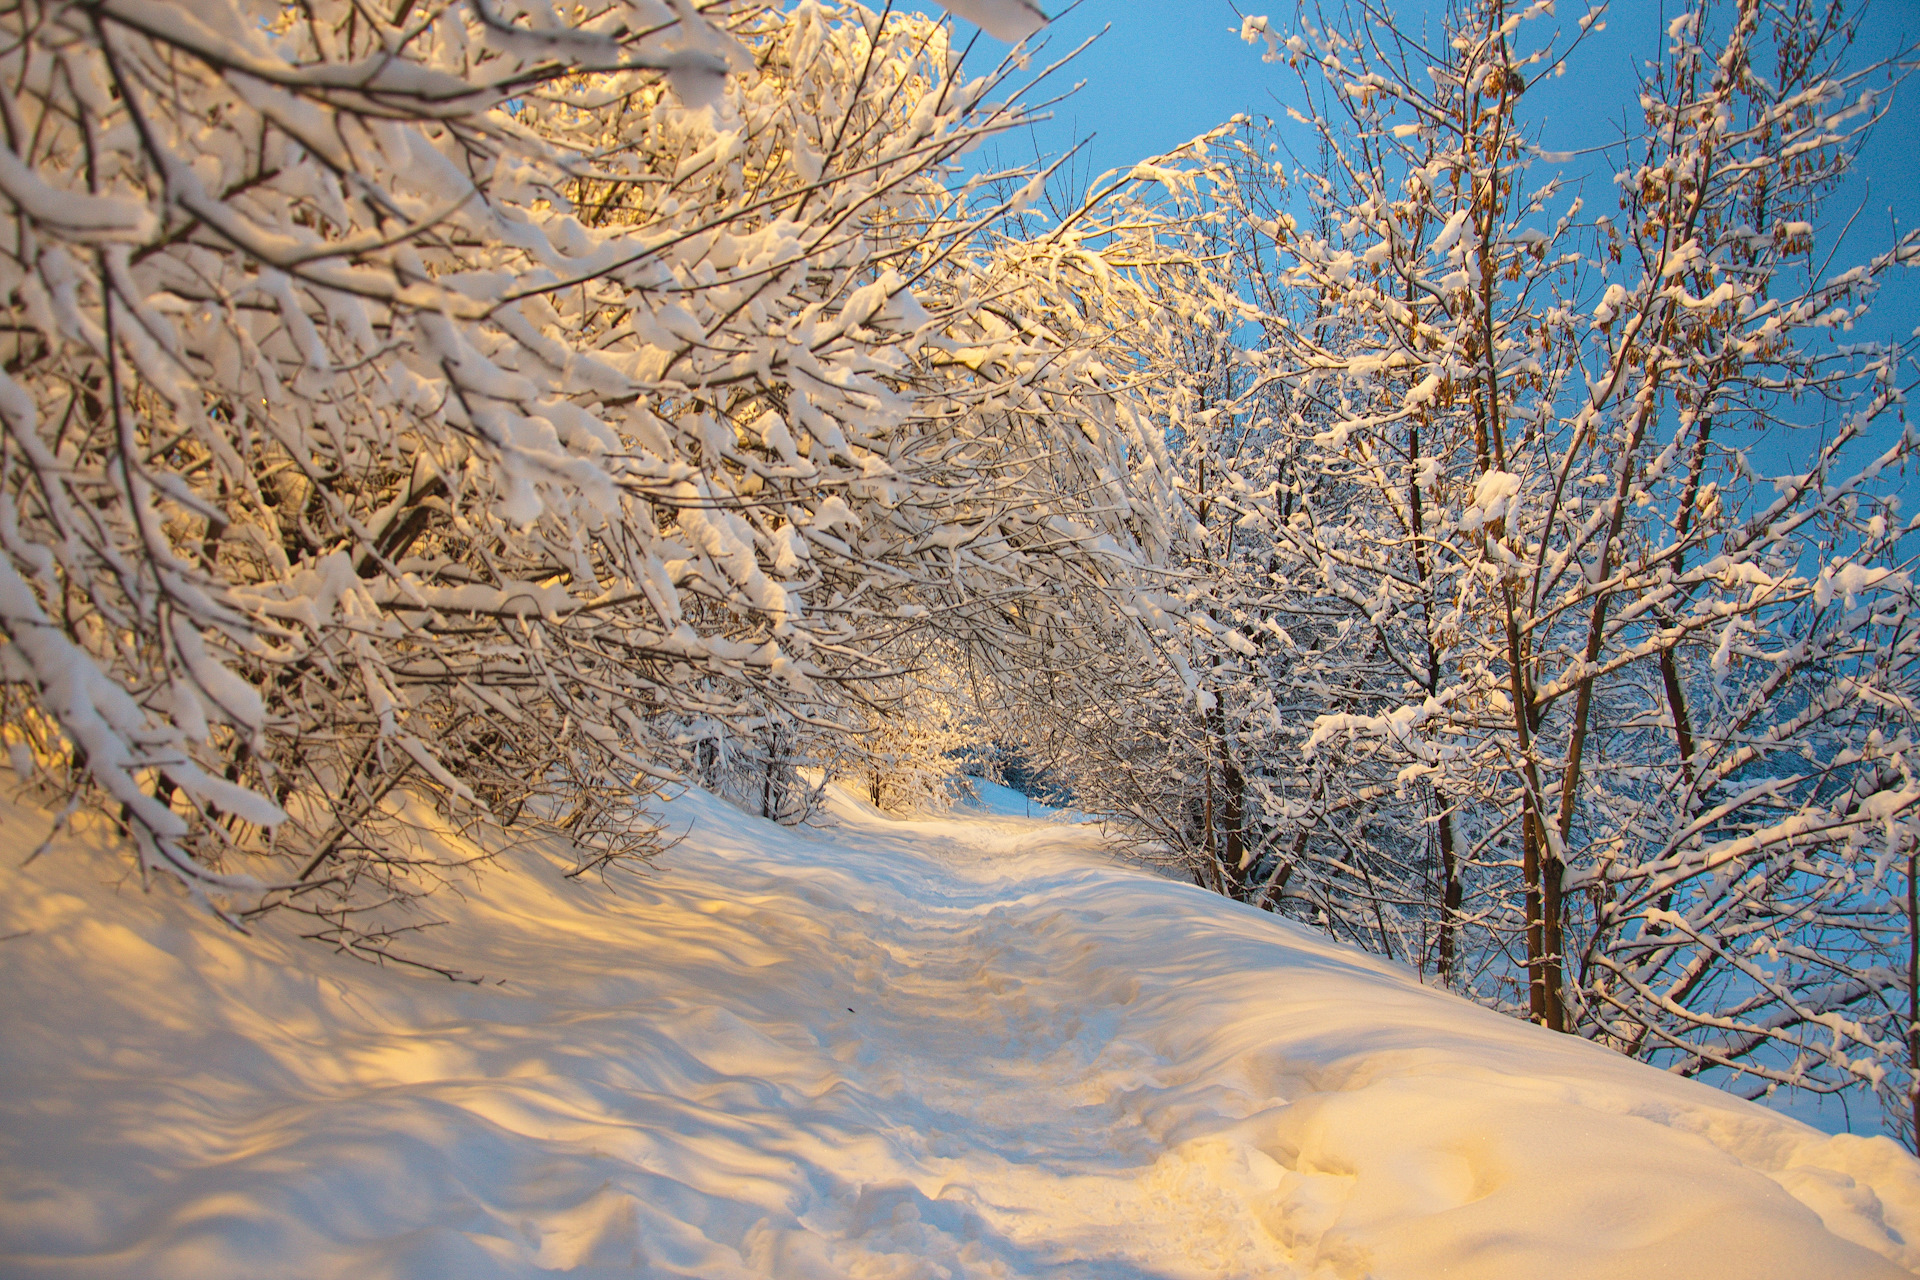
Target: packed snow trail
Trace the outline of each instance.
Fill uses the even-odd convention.
[[[668,808],[687,838],[651,871],[607,889],[565,881],[560,849],[513,849],[465,895],[437,902],[451,923],[418,944],[490,981],[459,986],[329,955],[277,925],[244,939],[164,892],[141,895],[118,850],[93,827],[20,869],[50,819],[0,807],[0,1019],[0,1276],[472,1280],[546,1275],[875,1280],[1520,1277],[1883,1277],[1920,1265],[1920,1167],[1885,1139],[1840,1138],[1421,988],[1410,975],[1198,890],[1111,864],[1090,829],[993,814],[893,823],[842,796],[836,828],[787,833],[696,793]],[[458,841],[422,809],[423,839]]]

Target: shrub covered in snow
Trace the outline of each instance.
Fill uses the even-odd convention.
[[[941,630],[975,640],[1017,617],[1023,597],[1110,585],[1157,535],[1152,507],[1117,496],[1154,457],[1140,416],[1093,374],[1072,299],[1114,273],[1075,233],[1012,250],[986,233],[1004,206],[949,162],[1021,115],[1000,102],[1015,64],[964,79],[943,22],[849,6],[617,1],[560,21],[546,4],[220,1],[189,7],[45,0],[4,14],[8,135],[0,154],[0,280],[10,318],[1,387],[0,616],[9,740],[73,786],[98,787],[128,823],[144,861],[241,910],[292,905],[351,938],[360,912],[433,882],[388,801],[398,787],[432,793],[466,814],[560,824],[579,846],[617,859],[651,846],[641,806],[661,782],[704,767],[716,733],[774,758],[854,727],[903,688],[902,637]]]

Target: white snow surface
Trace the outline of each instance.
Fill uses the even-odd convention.
[[[1035,35],[1047,25],[1049,18],[1034,0],[938,0],[946,10],[974,23],[995,38],[1011,44]]]
[[[375,967],[298,940],[288,920],[241,937],[162,886],[144,895],[105,828],[82,827],[23,869],[50,816],[0,804],[0,1273],[8,1277],[483,1279],[550,1275],[879,1280],[1029,1276],[1122,1280],[1210,1278],[1888,1277],[1920,1265],[1920,1168],[1888,1139],[1825,1135],[1778,1114],[1474,1007],[1293,925],[1103,857],[1097,828],[1008,815],[1006,798],[945,820],[891,821],[842,795],[834,828],[790,833],[695,792],[667,806],[686,839],[649,872],[606,888],[563,880],[564,849],[522,844],[465,893],[435,901],[450,922],[417,945],[489,979],[477,987]]]

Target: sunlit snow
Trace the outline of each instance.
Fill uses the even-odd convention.
[[[941,5],[952,13],[973,22],[995,38],[1009,42],[1016,42],[1034,35],[1047,25],[1048,17],[1034,0],[940,0]]]
[[[433,900],[452,922],[413,944],[487,979],[465,986],[323,954],[278,916],[252,939],[230,932],[164,885],[144,895],[103,825],[86,828],[21,868],[51,818],[17,806],[0,809],[0,951],[7,965],[0,1056],[0,1272],[10,1277],[431,1277],[972,1278],[1426,1277],[1892,1277],[1919,1263],[1920,1167],[1885,1138],[1829,1137],[1759,1108],[1422,988],[1407,974],[1223,898],[1113,862],[1095,827],[1061,820],[1004,791],[950,818],[895,822],[842,795],[828,829],[784,831],[694,792],[667,807],[683,841],[650,872],[602,887],[563,880],[563,851],[523,844],[467,893]],[[421,810],[430,840],[456,840]]]

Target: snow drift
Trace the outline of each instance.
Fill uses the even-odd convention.
[[[1714,1277],[1899,1276],[1920,1265],[1920,1167],[1885,1138],[1830,1137],[1768,1111],[1421,988],[1409,975],[1216,896],[1107,862],[1091,829],[994,813],[895,823],[842,796],[834,829],[789,833],[693,793],[667,809],[688,838],[651,872],[605,888],[566,881],[567,851],[530,842],[509,848],[467,895],[437,901],[450,921],[419,944],[486,981],[460,985],[329,955],[272,925],[240,937],[162,889],[144,896],[103,829],[83,828],[22,869],[51,819],[26,807],[0,807],[0,1018],[0,1271],[11,1277],[662,1277],[896,1280],[1003,1277]],[[422,811],[429,839],[461,841]]]

